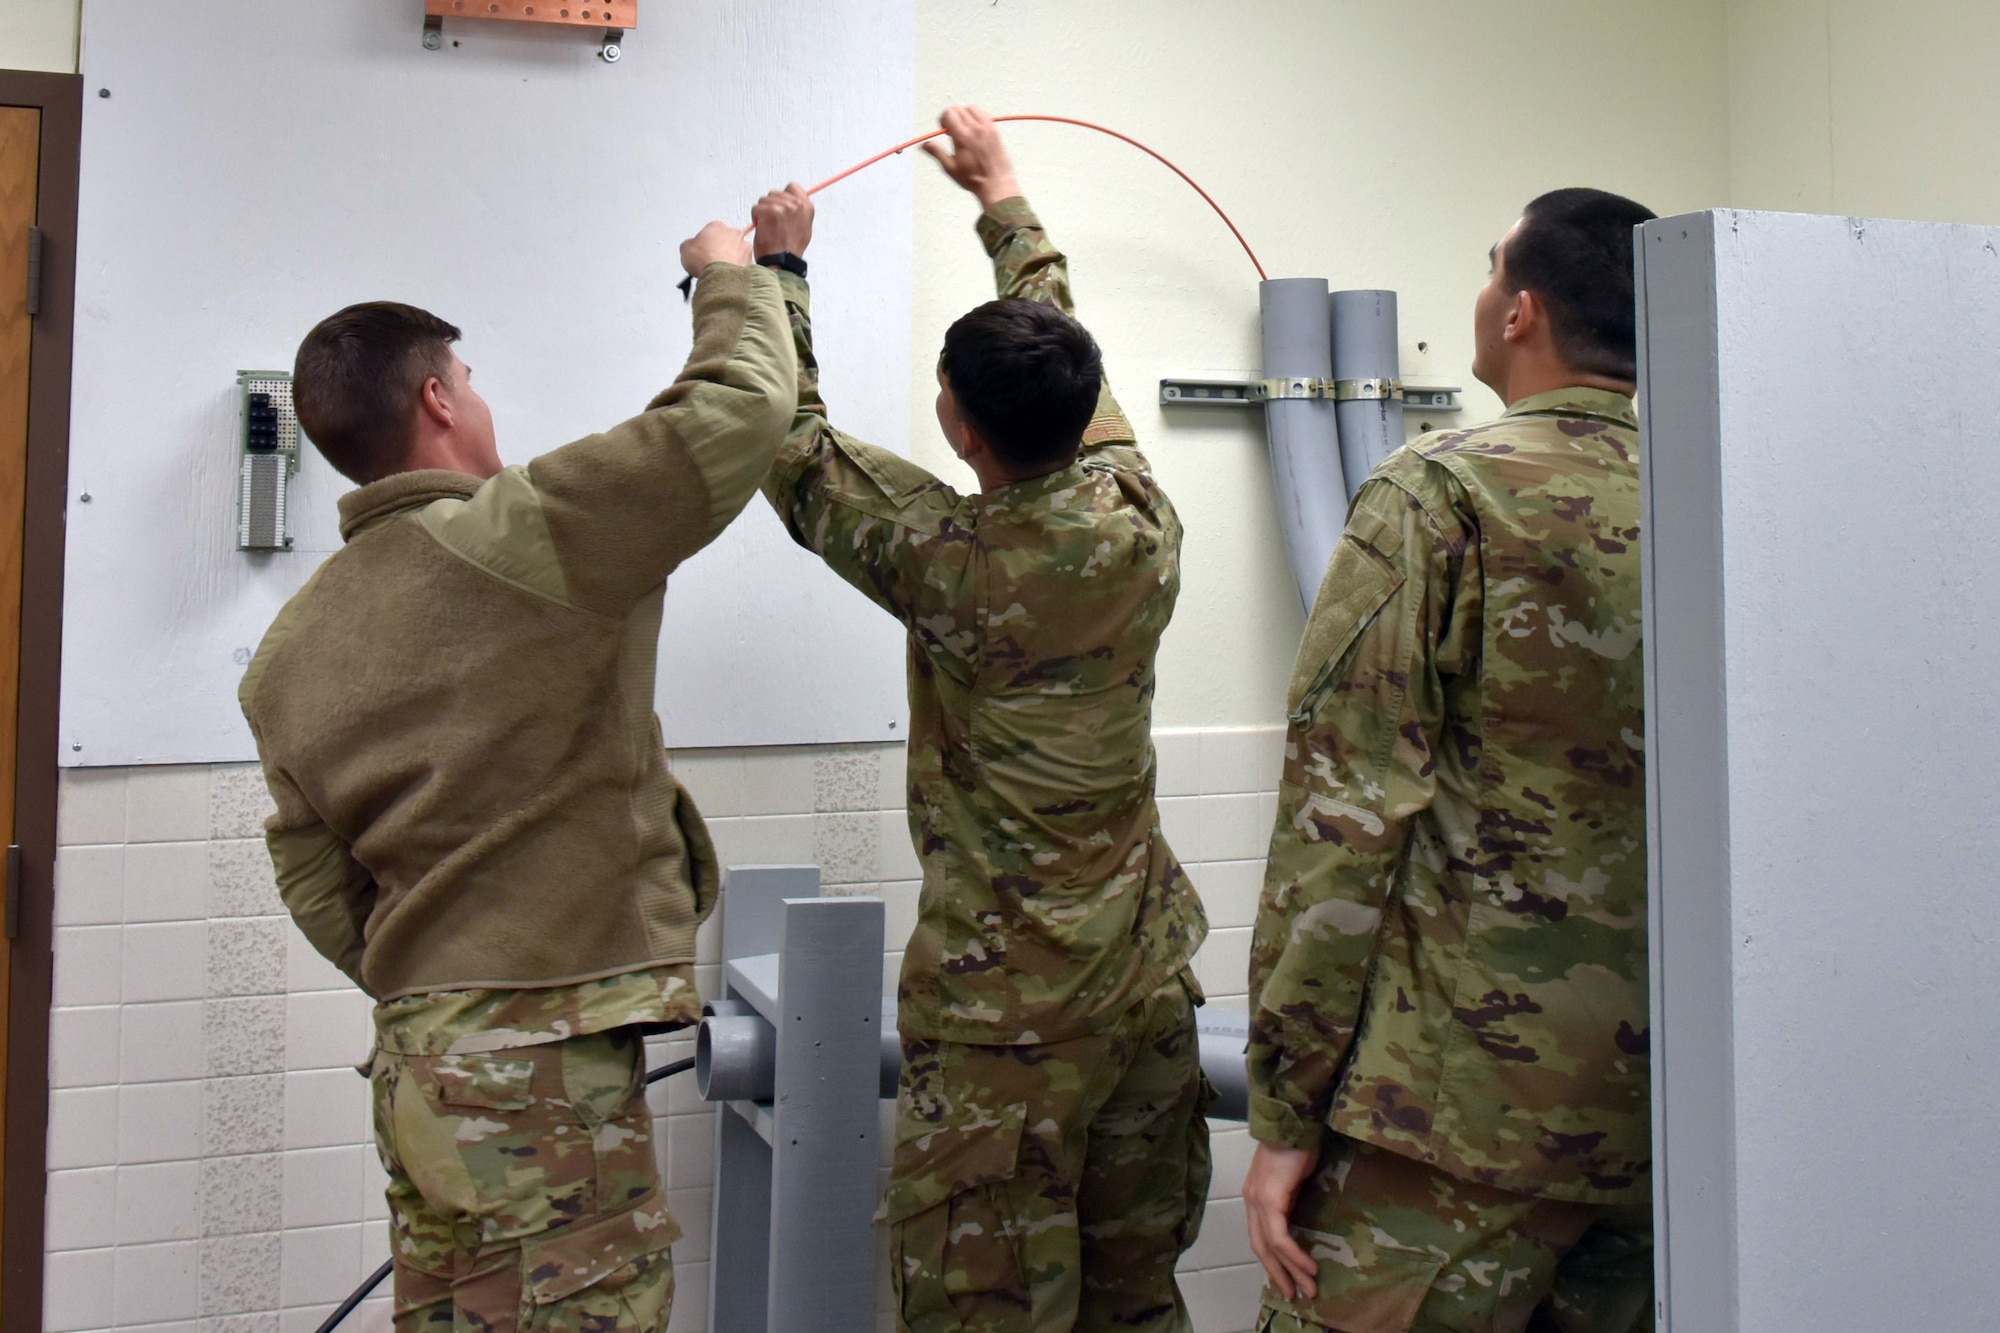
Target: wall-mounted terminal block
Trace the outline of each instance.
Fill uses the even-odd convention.
[[[626,31],[637,26],[638,0],[426,0],[422,43],[427,50],[440,50],[445,47],[444,19],[497,20],[602,29],[599,56],[608,64],[622,59],[622,45]]]
[[[297,472],[300,434],[293,402],[291,376],[282,371],[239,371],[240,425],[238,483],[238,550],[287,550],[293,545],[290,527],[290,489]]]

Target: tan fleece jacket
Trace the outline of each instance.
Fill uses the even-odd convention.
[[[797,371],[777,278],[766,269],[716,265],[705,273],[694,300],[695,344],[681,376],[638,417],[487,479],[436,471],[402,473],[353,491],[339,502],[345,542],[277,616],[238,691],[278,808],[266,830],[283,900],[310,941],[379,1000],[439,989],[545,987],[693,960],[695,929],[715,903],[720,870],[700,817],[669,771],[651,701],[666,576],[723,530],[756,491],[791,423]]]

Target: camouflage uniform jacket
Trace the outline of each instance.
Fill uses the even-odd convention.
[[[1313,1145],[1323,1126],[1502,1189],[1577,1202],[1626,1203],[1647,1197],[1650,1153],[1644,782],[1636,415],[1629,397],[1579,387],[1522,400],[1496,423],[1423,437],[1385,462],[1359,493],[1317,599],[1291,686],[1285,770],[1251,960],[1251,1128],[1264,1143]]]
[[[812,357],[807,286],[791,274],[783,278],[800,360],[800,409],[764,491],[797,541],[909,628],[909,825],[924,871],[918,922],[905,954],[899,989],[900,1027],[906,1037],[990,1045],[1054,1042],[1101,1030],[1177,974],[1205,936],[1206,922],[1191,884],[1159,831],[1150,728],[1156,651],[1176,599],[1181,526],[1107,388],[1074,465],[988,494],[963,495],[905,458],[854,440],[828,425]],[[1065,262],[1022,199],[999,203],[978,222],[1002,294],[1071,307]]]

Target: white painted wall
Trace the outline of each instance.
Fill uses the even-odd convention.
[[[1486,253],[1531,197],[1549,188],[1585,183],[1627,193],[1666,213],[1722,203],[1728,184],[1725,7],[1721,0],[1614,6],[1586,0],[1444,0],[1416,7],[1369,0],[1247,0],[1226,6],[1133,0],[940,1],[918,5],[917,107],[922,115],[953,101],[1093,118],[1137,136],[1179,162],[1230,210],[1274,276],[1327,275],[1338,286],[1399,290],[1405,374],[1467,386],[1468,420],[1490,415],[1498,404],[1469,378],[1471,303],[1486,271]],[[1275,722],[1301,622],[1283,560],[1260,425],[1251,411],[1229,418],[1155,406],[1161,376],[1254,370],[1258,359],[1256,275],[1224,228],[1171,173],[1122,144],[1064,126],[1016,126],[1009,132],[1026,190],[1073,259],[1081,316],[1102,341],[1113,380],[1188,527],[1182,601],[1161,657],[1158,720],[1166,726]],[[915,457],[960,479],[930,417],[931,367],[945,326],[991,292],[967,199],[918,161],[912,410]],[[829,192],[822,216],[841,208]]]
[[[2000,1218],[2000,1152],[1990,1131],[2000,1072],[1989,1055],[2000,992],[2000,938],[1993,925],[1993,866],[2000,857],[2000,723],[1989,672],[2000,616],[1990,577],[2000,546],[1987,510],[2000,481],[2000,420],[1981,398],[2000,378],[2000,229],[1731,211],[1658,222],[1646,228],[1649,764],[1660,1161],[1670,1329],[1683,1333],[1808,1329],[1852,1333],[1899,1326],[1968,1333],[1994,1326],[1987,1271]],[[1968,397],[1891,386],[1982,385]]]
[[[73,74],[77,68],[79,0],[7,0],[0,8],[0,68]]]
[[[1743,207],[1977,223],[2000,223],[2000,82],[1993,75],[1994,52],[2000,49],[2000,6],[1981,0],[1730,0],[1731,202]]]

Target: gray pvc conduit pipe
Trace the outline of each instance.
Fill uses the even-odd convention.
[[[1400,379],[1397,296],[1394,291],[1356,290],[1335,292],[1331,298],[1332,377],[1337,383],[1364,382],[1392,383]],[[1338,437],[1347,499],[1351,499],[1375,468],[1404,443],[1403,403],[1385,398],[1353,398],[1336,403]]]
[[[1344,481],[1335,405],[1322,398],[1272,399],[1264,405],[1268,445],[1285,543],[1303,608],[1309,613],[1345,521],[1349,489]],[[1328,283],[1322,279],[1296,278],[1264,281],[1260,286],[1264,378],[1328,379],[1333,373],[1332,323],[1329,317]]]
[[[694,1063],[699,1094],[706,1100],[771,1101],[774,1095],[776,1035],[773,1026],[746,1003],[728,1000],[711,1002],[698,1030]],[[1248,1094],[1244,1049],[1248,1034],[1247,1015],[1232,1005],[1216,1003],[1197,1011],[1200,1063],[1219,1096],[1207,1112],[1212,1119],[1247,1120]],[[884,997],[878,1095],[885,1100],[896,1098],[903,1053],[896,1029],[894,997]]]

